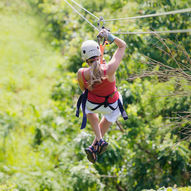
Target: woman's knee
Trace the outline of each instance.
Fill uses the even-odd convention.
[[[97,114],[93,113],[89,113],[88,115],[87,113],[87,117],[91,125],[98,126],[99,124],[99,119]]]

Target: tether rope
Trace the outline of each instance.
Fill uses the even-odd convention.
[[[100,30],[95,26],[87,19],[78,11],[66,0],[64,0],[74,11],[78,14],[87,22],[95,29],[98,31]]]
[[[142,18],[153,17],[167,15],[181,13],[191,12],[191,8],[187,8],[189,9],[184,9],[172,11],[160,13],[152,14],[137,16],[133,17],[121,18],[107,19],[103,21],[107,22],[110,21],[125,20],[138,19]]]
[[[70,0],[82,9],[94,17],[98,20],[99,20],[99,18],[89,11],[76,2],[77,1],[72,0]]]

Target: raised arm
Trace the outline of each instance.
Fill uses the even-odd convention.
[[[106,29],[102,29],[98,35],[99,36],[103,37],[111,43],[114,42],[118,47],[109,63],[108,62],[107,73],[110,76],[114,75],[114,74],[118,67],[124,55],[125,50],[126,46],[125,40],[124,42],[122,39],[118,38],[113,35],[108,31]]]
[[[117,69],[124,55],[126,47],[126,43],[122,40],[119,38],[115,38],[114,42],[118,47],[109,63],[108,64],[107,74],[109,75],[113,75]]]

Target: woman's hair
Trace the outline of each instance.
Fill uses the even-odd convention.
[[[101,66],[99,61],[94,61],[96,62],[92,63],[90,73],[90,78],[88,82],[89,86],[91,89],[93,88],[95,84],[101,83],[103,79],[103,75],[101,71]]]

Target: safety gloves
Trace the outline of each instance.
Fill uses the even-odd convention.
[[[110,44],[114,41],[116,37],[110,33],[107,29],[103,29],[99,32],[98,36],[104,38],[106,38],[104,39],[110,43]]]

